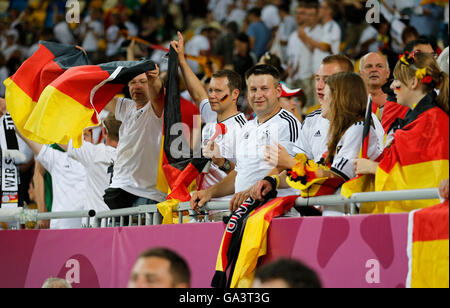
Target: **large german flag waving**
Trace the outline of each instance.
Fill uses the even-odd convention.
[[[23,135],[38,142],[42,141],[31,133],[24,130],[24,127],[37,104],[40,97],[45,88],[53,81],[64,73],[70,67],[88,64],[88,60],[83,51],[73,46],[68,46],[51,42],[44,42],[40,41],[38,50],[20,66],[16,73],[5,81],[6,91],[5,96],[8,110],[12,117],[16,126]]]
[[[17,127],[24,136],[34,141],[44,144],[56,143],[67,144],[72,138],[74,147],[80,147],[82,142],[82,132],[86,128],[98,125],[98,114],[116,94],[120,92],[129,81],[136,76],[147,71],[155,69],[155,64],[150,60],[115,62],[97,65],[86,65],[86,59],[83,52],[74,47],[53,43],[41,42],[40,47],[36,53],[26,61],[12,77],[5,82],[6,88],[6,102]]]

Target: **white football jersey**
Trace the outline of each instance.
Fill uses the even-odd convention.
[[[238,114],[220,122],[226,126],[226,132],[224,135],[220,135],[215,139],[215,143],[219,146],[221,155],[225,158],[235,163],[236,163],[236,144],[242,129],[247,122],[244,113],[238,113]],[[227,175],[227,173],[219,169],[219,167],[213,163],[212,163],[208,173],[204,177],[200,185],[199,189],[204,190],[222,181]],[[215,122],[206,123],[202,131],[202,146],[205,147],[209,140],[213,137],[216,132],[216,127],[217,121]]]
[[[322,117],[321,111],[320,109],[308,114],[302,124],[302,128],[300,134],[300,144],[301,152],[305,154],[309,158],[307,159],[312,159],[316,162],[320,161],[323,155],[327,150],[327,145],[328,139],[327,139],[329,128],[329,120]]]
[[[237,162],[236,167],[237,175],[235,183],[235,192],[240,192],[248,189],[258,181],[264,178],[274,167],[264,160],[266,150],[266,146],[273,145],[277,143],[286,148],[290,155],[294,157],[300,151],[299,144],[299,140],[301,125],[294,115],[284,109],[280,109],[278,113],[268,120],[261,124],[255,119],[247,123],[242,130],[242,134],[238,140],[237,149]],[[279,189],[279,196],[295,195],[300,193],[294,189]]]
[[[359,157],[362,145],[362,139],[364,127],[364,122],[362,121],[354,124],[347,130],[339,142],[337,147],[337,151],[332,164],[331,170],[341,176],[346,180],[356,177],[354,170],[354,160]],[[384,130],[376,115],[372,114],[373,126],[371,126],[369,139],[368,158],[371,160],[375,160],[380,156],[384,149]]]

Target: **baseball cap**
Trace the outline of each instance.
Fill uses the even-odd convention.
[[[300,96],[303,92],[304,91],[300,88],[296,89],[291,89],[286,86],[283,82],[281,82],[282,94],[281,96],[284,97]]]

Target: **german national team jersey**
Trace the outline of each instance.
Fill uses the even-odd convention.
[[[341,176],[346,180],[356,177],[354,170],[354,160],[359,157],[362,145],[362,138],[364,126],[364,122],[362,121],[354,124],[347,130],[339,142],[337,148],[337,152],[333,161],[331,170]],[[372,114],[373,125],[370,130],[368,154],[368,159],[375,160],[380,156],[384,149],[384,130],[376,115]]]
[[[225,158],[235,163],[236,163],[236,144],[241,132],[241,130],[247,122],[244,113],[239,113],[221,122],[226,126],[226,132],[224,135],[220,135],[215,139],[215,143],[219,146],[221,155]],[[222,181],[227,175],[224,171],[220,170],[218,166],[212,163],[209,172],[204,177],[199,189],[204,190]],[[206,123],[202,131],[202,146],[205,147],[209,140],[213,137],[216,132],[216,127],[217,121]]]
[[[300,144],[301,152],[305,154],[309,158],[307,159],[312,159],[316,162],[320,161],[323,155],[327,150],[327,139],[329,128],[329,120],[322,117],[321,111],[320,109],[308,114],[302,124],[302,128],[300,134]]]
[[[282,109],[278,113],[263,123],[259,124],[257,118],[247,123],[242,130],[241,135],[237,142],[237,162],[236,167],[237,175],[235,183],[235,193],[240,192],[248,189],[258,181],[263,179],[274,167],[264,160],[266,146],[277,143],[285,147],[291,156],[294,157],[296,153],[300,153],[299,140],[301,125],[292,113]],[[292,195],[300,193],[294,189],[279,189],[279,196]]]

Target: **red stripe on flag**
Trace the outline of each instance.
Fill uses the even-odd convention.
[[[414,215],[414,221],[413,242],[422,241],[429,241],[442,240],[449,239],[449,202],[447,199],[445,202],[439,205],[427,208],[417,211]]]

